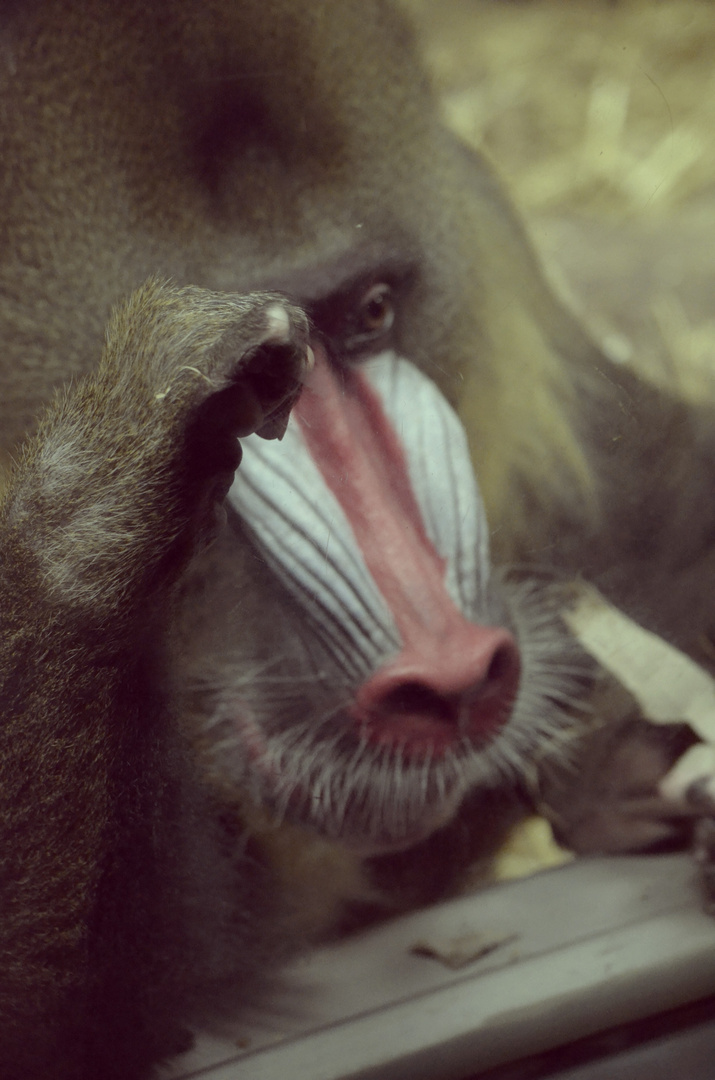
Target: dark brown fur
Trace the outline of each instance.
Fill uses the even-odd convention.
[[[166,675],[165,641],[172,614],[171,590],[194,551],[216,531],[220,503],[240,457],[234,432],[247,426],[240,413],[249,387],[269,411],[297,384],[306,337],[305,318],[296,310],[291,348],[264,346],[275,377],[266,385],[264,353],[251,354],[265,337],[273,297],[223,298],[194,289],[171,289],[152,282],[113,317],[105,352],[96,372],[58,400],[19,462],[0,525],[5,573],[2,577],[3,769],[3,907],[2,1044],[6,1075],[23,1076],[58,1075],[132,1076],[147,1061],[170,1050],[177,1000],[185,1009],[187,989],[205,979],[214,957],[198,943],[203,934],[241,941],[229,968],[243,955],[250,971],[265,951],[254,925],[243,926],[242,898],[247,882],[228,861],[212,864],[205,851],[218,849],[218,830],[182,741]],[[202,879],[204,928],[192,916],[191,874]],[[96,543],[98,490],[103,492],[104,543]],[[238,905],[228,910],[223,898],[233,892]]]

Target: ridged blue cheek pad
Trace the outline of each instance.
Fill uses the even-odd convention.
[[[364,520],[354,516],[349,494],[341,500],[335,483],[326,482],[326,468],[316,464],[311,408],[327,378],[333,380],[330,393],[356,398],[343,404],[360,411],[359,401],[368,398],[389,436],[401,449],[405,485],[421,519],[420,529],[433,551],[447,596],[465,619],[472,620],[482,607],[489,574],[488,528],[470,458],[466,436],[458,417],[431,380],[411,364],[389,350],[351,370],[342,379],[339,372],[310,376],[282,441],[266,441],[254,435],[242,440],[243,458],[229,497],[261,552],[303,611],[315,632],[346,674],[360,682],[390,655],[399,652],[403,642],[396,620],[372,571],[356,534],[364,533]],[[414,534],[414,522],[406,519],[401,528]]]

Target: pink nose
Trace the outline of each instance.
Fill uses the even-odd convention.
[[[483,747],[507,720],[518,688],[520,664],[516,641],[504,628],[471,624],[447,588],[447,563],[428,536],[399,435],[383,410],[380,397],[359,367],[349,368],[338,378],[324,350],[314,342],[316,363],[296,411],[305,443],[329,490],[339,502],[370,575],[388,611],[394,635],[402,644],[399,652],[360,687],[350,711],[365,739],[425,761],[464,741]]]
[[[512,635],[502,628],[473,625],[464,620],[459,634],[427,650],[408,646],[361,687],[355,699],[355,715],[367,737],[377,743],[401,745],[409,752],[442,752],[465,737],[478,747],[485,745],[508,719],[518,689],[520,666],[518,648]]]

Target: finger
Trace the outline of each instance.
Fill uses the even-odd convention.
[[[660,782],[659,791],[668,800],[695,814],[715,814],[715,745],[704,743],[698,743],[685,752]]]

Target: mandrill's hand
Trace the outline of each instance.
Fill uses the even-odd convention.
[[[310,359],[306,315],[274,294],[229,295],[150,281],[138,290],[113,315],[108,326],[106,346],[97,371],[59,395],[24,454],[5,505],[5,525],[15,541],[30,549],[46,588],[56,599],[107,610],[172,583],[193,553],[211,539],[223,514],[222,504],[242,455],[237,438],[255,431],[268,438],[281,437]]]
[[[0,837],[3,859],[0,940],[0,1050],[2,1077],[148,1076],[150,1063],[175,1044],[179,1006],[196,974],[192,913],[198,891],[183,896],[191,866],[209,867],[214,827],[199,822],[193,764],[176,729],[174,707],[163,676],[174,586],[187,562],[216,526],[217,511],[241,457],[238,437],[254,430],[279,436],[299,389],[308,354],[306,316],[279,297],[266,294],[238,297],[150,282],[131,296],[110,319],[105,350],[96,371],[59,394],[24,451],[0,511],[0,751],[3,797]],[[230,903],[218,895],[205,903],[218,928],[227,923]],[[210,870],[206,897],[223,876]],[[242,886],[231,876],[231,897]]]
[[[579,852],[647,851],[691,844],[700,867],[706,908],[715,914],[715,681],[709,673],[669,643],[632,621],[590,586],[581,582],[570,587],[562,618],[595,663],[585,724],[575,725],[572,744],[565,743],[559,759],[546,757],[536,772],[535,799],[552,823],[561,842]]]

